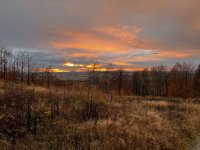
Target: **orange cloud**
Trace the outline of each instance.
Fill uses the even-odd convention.
[[[111,52],[115,53],[120,52],[127,52],[131,50],[132,51],[136,48],[150,48],[154,46],[155,44],[149,41],[144,39],[142,40],[139,38],[138,33],[141,32],[141,29],[137,27],[131,26],[114,26],[112,27],[95,27],[91,29],[92,30],[87,32],[81,31],[83,32],[77,31],[75,31],[55,30],[51,32],[61,37],[63,37],[59,40],[50,41],[50,42],[46,44],[56,49],[63,49],[70,48],[83,49],[94,52]]]
[[[133,26],[129,26],[125,25],[127,26],[123,26],[105,27],[100,27],[95,29],[95,30],[109,35],[121,42],[130,48],[151,48],[155,46],[155,44],[149,41],[144,39],[140,39],[138,35],[142,30],[141,28]]]
[[[200,30],[200,18],[199,18],[195,20],[193,24],[193,27],[198,30]]]
[[[186,51],[188,52],[183,51],[179,52],[181,51],[177,51],[173,50],[175,51],[171,50],[164,50],[166,51],[161,51],[163,52],[158,53],[158,57],[165,58],[177,58],[175,59],[184,58],[188,58],[196,55],[196,53],[191,51],[191,50]]]
[[[124,51],[128,48],[126,47],[128,46],[124,45],[118,41],[111,39],[105,39],[100,36],[98,36],[98,33],[92,34],[94,33],[78,32],[73,32],[59,31],[55,31],[54,30],[55,34],[59,34],[60,36],[73,37],[69,40],[49,41],[51,42],[46,45],[49,45],[54,48],[59,49],[71,48],[84,49],[89,51],[104,52],[113,52]]]
[[[96,53],[88,53],[80,52],[76,52],[69,55],[72,57],[90,57],[94,58],[98,56],[97,55]]]
[[[97,28],[94,30],[105,33],[106,34],[108,34],[116,38],[119,38],[120,40],[128,43],[133,41],[133,40],[137,38],[137,34],[142,30],[140,28],[127,26],[118,26],[114,27],[111,27]]]
[[[122,66],[128,66],[132,64],[126,62],[120,61],[115,61],[113,62],[112,63],[112,64]]]
[[[77,59],[85,58],[89,61],[97,60],[101,62],[101,60],[108,63],[119,66],[125,68],[123,69],[129,71],[138,70],[142,70],[144,67],[132,65],[133,64],[128,62],[141,62],[144,64],[148,62],[158,62],[164,60],[172,60],[176,59],[176,60],[184,58],[190,58],[196,55],[198,55],[197,51],[185,50],[180,51],[176,50],[170,50],[162,49],[162,45],[153,42],[139,37],[139,33],[142,32],[142,29],[134,26],[124,26],[116,25],[118,26],[101,27],[101,26],[91,28],[91,30],[87,32],[85,31],[74,31],[56,30],[52,32],[61,37],[55,40],[49,41],[49,46],[59,50],[66,49],[78,49],[78,51],[72,51],[65,57],[74,58],[79,58]],[[54,72],[69,71],[87,71],[93,67],[89,64],[83,65],[85,64],[75,64],[71,62],[67,62],[62,65],[68,67],[68,70],[57,69],[51,70]],[[100,71],[104,71],[107,69],[102,66],[97,67]],[[107,52],[110,55],[106,55]],[[106,58],[104,59],[104,55]],[[161,48],[160,50],[157,49]]]
[[[58,49],[72,48],[83,49],[91,51],[102,52],[116,52],[123,51],[127,49],[126,46],[121,45],[118,43],[114,44],[113,42],[104,40],[103,39],[99,39],[95,37],[93,38],[86,38],[81,40],[77,40],[79,39],[69,42],[65,41],[61,41],[53,42],[51,44],[52,47]]]
[[[195,56],[198,56],[200,53],[194,50],[195,51],[190,50],[186,51],[182,51],[168,50],[151,50],[150,52],[144,55],[143,56],[141,52],[141,55],[133,56],[135,57],[130,57],[125,59],[127,63],[128,62],[132,62],[130,61],[139,62],[144,62],[161,61],[167,59],[176,59],[174,60],[182,59],[191,58]],[[116,60],[119,59],[124,59],[122,58],[116,58]]]

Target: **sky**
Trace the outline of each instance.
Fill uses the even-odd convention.
[[[0,0],[0,41],[4,43],[9,47],[15,50],[21,50],[26,51],[33,55],[36,62],[44,66],[51,65],[54,70],[58,72],[65,71],[85,71],[93,62],[99,62],[104,67],[109,64],[113,64],[114,67],[119,67],[128,70],[137,70],[146,67],[150,67],[154,65],[164,65],[171,66],[177,62],[191,62],[195,64],[200,64],[200,0],[106,0]]]

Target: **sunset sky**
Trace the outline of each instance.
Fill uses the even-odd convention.
[[[51,65],[57,71],[83,71],[91,64],[95,61],[100,62],[103,66],[111,63],[115,66],[120,66],[128,70],[132,70],[150,66],[163,64],[170,66],[178,61],[183,61],[192,62],[198,64],[200,63],[200,0],[0,0],[0,40],[13,50],[17,49],[27,51],[33,54],[38,64]]]

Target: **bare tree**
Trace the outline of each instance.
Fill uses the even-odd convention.
[[[97,85],[98,79],[99,81],[99,77],[100,63],[99,62],[94,62],[93,64],[88,67],[89,75],[89,81],[92,81],[90,82],[93,87],[96,83]]]
[[[51,67],[52,69],[51,65],[49,67],[45,68],[45,72],[44,70],[46,81],[47,81],[47,85],[49,88],[51,81],[52,78]]]
[[[30,84],[31,80],[31,75],[32,61],[32,56],[29,54],[26,55],[27,71],[27,83]]]
[[[132,94],[135,95],[141,95],[141,83],[140,72],[138,71],[134,72],[133,71],[132,78],[132,85],[133,83],[132,88]]]
[[[123,73],[122,67],[121,69],[120,66],[117,72],[117,85],[118,89],[117,87],[118,91],[118,95],[121,95],[122,87]]]
[[[142,93],[141,94],[142,96],[146,96],[149,95],[149,87],[150,83],[149,72],[147,68],[145,68],[141,73],[141,86],[142,90],[141,88]]]
[[[152,67],[151,70],[150,75],[151,81],[150,92],[151,90],[150,94],[156,96],[162,96],[166,95],[166,75],[167,75],[166,71],[167,71],[166,67],[161,65],[161,66]]]
[[[103,84],[104,88],[103,88],[106,93],[109,93],[110,91],[110,87],[111,73],[113,69],[113,65],[111,64],[109,64],[106,69],[103,75]]]
[[[24,82],[24,74],[26,62],[26,61],[25,57],[26,59],[24,52],[23,51],[19,51],[19,55],[20,59],[19,62],[20,60],[19,64],[20,62],[20,78],[21,82]]]
[[[169,85],[168,89],[169,93],[170,96],[181,97],[185,98],[192,97],[194,89],[193,88],[193,74],[195,66],[191,63],[185,63],[179,64],[181,63],[176,63],[176,64],[172,69],[170,73],[169,80]]]

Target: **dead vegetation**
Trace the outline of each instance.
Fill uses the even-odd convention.
[[[200,127],[200,104],[192,100],[185,100],[172,98],[150,97],[122,96],[108,95],[94,89],[89,92],[83,89],[78,91],[73,89],[65,91],[65,89],[52,87],[46,88],[30,85],[1,82],[0,87],[0,146],[5,150],[14,149],[27,150],[46,149],[103,149],[107,150],[114,149],[182,149],[189,149],[189,145],[195,137]]]

